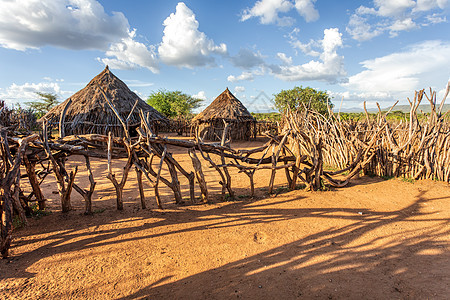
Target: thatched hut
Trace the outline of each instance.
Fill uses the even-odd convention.
[[[140,125],[140,120],[139,111],[142,110],[149,120],[156,128],[158,123],[166,121],[166,118],[131,91],[126,84],[114,75],[107,66],[103,71],[94,78],[82,89],[60,104],[54,107],[43,117],[48,120],[50,125],[56,126],[59,124],[61,113],[68,104],[64,120],[64,131],[66,135],[79,134],[88,134],[93,133],[106,135],[110,131],[116,136],[123,136],[123,130],[119,121],[103,95],[104,92],[124,121],[128,118],[128,124],[131,132]]]
[[[256,120],[245,107],[227,88],[224,92],[219,95],[213,102],[192,120],[193,126],[195,131],[198,136],[208,140],[219,140],[221,139],[224,127],[224,121],[230,124],[229,132],[231,140],[248,140],[255,137],[256,129],[255,131]]]

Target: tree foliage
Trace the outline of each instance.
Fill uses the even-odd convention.
[[[331,99],[326,92],[316,90],[310,87],[304,87],[300,86],[289,90],[283,90],[279,93],[274,95],[275,97],[274,101],[275,103],[275,107],[282,113],[288,108],[291,110],[302,110],[304,107],[309,105],[310,109],[314,110],[322,114],[327,114],[328,110],[327,105],[328,104],[332,107]]]
[[[59,103],[57,99],[57,95],[52,93],[42,93],[38,92],[37,95],[41,98],[38,100],[24,103],[35,112],[37,118],[39,118],[43,116],[53,107]]]
[[[192,97],[179,91],[175,91],[159,90],[159,91],[151,93],[146,102],[157,110],[163,115],[169,118],[190,118],[192,113],[193,109],[200,107],[201,103],[203,100]]]

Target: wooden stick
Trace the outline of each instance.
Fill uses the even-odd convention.
[[[195,171],[195,175],[199,184],[201,192],[202,198],[202,202],[207,202],[208,200],[208,193],[206,181],[203,173],[201,163],[196,154],[194,149],[190,149],[188,152],[190,157],[191,157],[192,163]]]

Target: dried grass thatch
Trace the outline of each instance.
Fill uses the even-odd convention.
[[[192,121],[196,129],[196,132],[199,136],[209,140],[217,140],[221,137],[224,126],[224,121],[231,125],[230,132],[230,138],[233,140],[248,140],[255,135],[255,128],[256,120],[239,100],[227,89],[219,95],[209,106],[195,117]]]
[[[139,110],[142,110],[148,117],[150,122],[158,123],[167,120],[160,113],[141,99],[127,87],[127,85],[114,75],[107,66],[104,70],[89,82],[86,87],[76,93],[72,96],[50,110],[43,118],[46,118],[50,124],[55,125],[59,123],[60,115],[69,101],[71,101],[67,110],[64,123],[65,134],[86,134],[90,133],[105,134],[110,131],[116,136],[123,136],[123,131],[119,121],[101,92],[103,91],[124,120],[129,116],[128,123],[131,128],[139,126],[140,123]],[[132,109],[138,101],[134,110]],[[129,114],[133,110],[133,114]]]

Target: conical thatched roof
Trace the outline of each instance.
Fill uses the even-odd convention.
[[[54,124],[59,123],[59,119],[62,111],[67,103],[72,99],[65,116],[65,126],[66,134],[96,133],[105,134],[111,130],[116,132],[121,131],[120,123],[104,97],[101,90],[108,96],[108,98],[124,120],[128,117],[137,100],[137,105],[129,119],[129,126],[135,126],[140,124],[139,110],[142,110],[146,116],[148,111],[149,121],[164,121],[167,119],[152,107],[146,103],[130,90],[127,85],[114,75],[107,66],[104,70],[89,82],[86,87],[76,93],[62,103],[54,107],[44,116],[50,123]]]
[[[194,118],[193,118],[192,122],[202,123],[203,122],[210,122],[216,120],[222,119],[226,121],[233,122],[247,122],[249,121],[256,122],[255,118],[254,118],[246,108],[227,88],[224,92],[219,95],[212,103]]]

